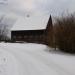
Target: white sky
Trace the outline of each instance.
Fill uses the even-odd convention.
[[[66,11],[70,12],[74,12],[75,10],[75,0],[0,0],[0,10],[3,14],[3,12],[6,13],[10,12],[11,13],[23,16],[25,15],[25,13],[39,12],[42,13],[42,12],[47,14],[58,15]]]
[[[20,18],[18,19],[22,18],[26,18],[24,17],[27,16],[29,14],[30,15],[34,15],[37,11],[40,15],[40,12],[42,15],[42,13],[46,15],[44,16],[50,15],[51,13],[53,19],[53,16],[60,16],[60,14],[61,14],[68,11],[69,12],[73,12],[71,13],[75,12],[75,0],[0,0],[0,16],[3,15],[7,16],[5,17],[10,17],[11,19],[15,19]],[[39,21],[39,18],[38,19]]]

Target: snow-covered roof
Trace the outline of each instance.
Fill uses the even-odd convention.
[[[46,28],[50,15],[40,14],[34,14],[32,15],[26,15],[23,19],[23,17],[18,19],[14,25],[13,26],[11,30],[13,31],[18,30],[37,30],[46,29]]]

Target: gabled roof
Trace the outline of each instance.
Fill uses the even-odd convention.
[[[23,18],[19,18],[13,26],[11,30],[13,31],[20,30],[41,30],[46,29],[47,25],[50,15],[40,14],[35,14],[37,15],[33,14],[35,15],[28,15]]]

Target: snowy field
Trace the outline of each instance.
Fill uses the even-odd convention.
[[[0,75],[75,75],[75,56],[73,55],[71,55],[63,53],[56,51],[58,52],[56,52],[52,50],[54,49],[50,48],[50,52],[49,53],[49,48],[47,46],[39,44],[29,44],[23,43],[25,44],[21,43],[22,44],[16,43],[0,43]]]

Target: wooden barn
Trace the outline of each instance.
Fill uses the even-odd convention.
[[[47,44],[47,45],[51,44],[50,41],[52,41],[53,37],[52,36],[53,27],[52,24],[52,20],[51,15],[46,15],[48,16],[43,15],[39,15],[33,16],[34,15],[31,16],[30,15],[26,16],[23,20],[23,18],[19,19],[12,28],[11,31],[11,38],[12,42],[23,42],[36,43]]]

